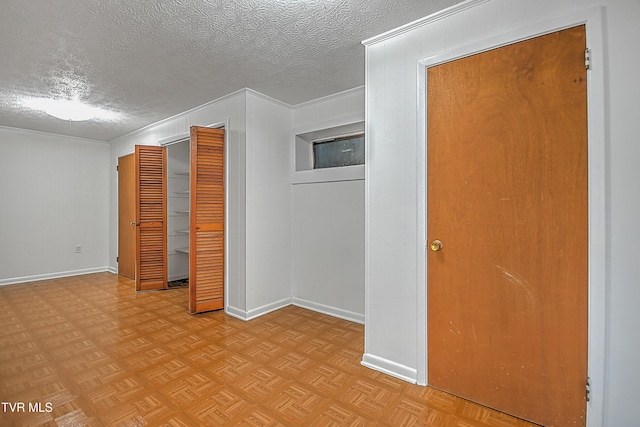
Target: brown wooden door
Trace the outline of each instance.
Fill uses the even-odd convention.
[[[166,153],[164,147],[154,146],[135,146],[135,183],[136,219],[136,291],[167,289],[167,237],[166,220],[167,216],[166,207]]]
[[[191,131],[190,196],[189,292],[189,308],[191,313],[197,313],[224,308],[224,149],[224,130],[193,126]]]
[[[118,158],[118,274],[133,279],[135,278],[136,244],[136,236],[135,223],[136,219],[135,196],[135,182],[134,153]]]
[[[428,382],[432,386],[513,415],[548,426],[585,425],[585,387],[587,372],[588,259],[586,70],[584,65],[585,29],[583,25],[429,68],[427,72],[427,228],[429,241],[442,240],[442,250],[428,250]]]

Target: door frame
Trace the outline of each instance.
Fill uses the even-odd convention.
[[[590,51],[591,66],[588,72],[587,87],[588,145],[588,233],[589,237],[588,260],[588,342],[587,359],[590,382],[590,399],[587,403],[587,427],[602,426],[604,414],[604,387],[606,359],[606,308],[609,264],[606,207],[607,172],[606,167],[608,155],[605,87],[604,12],[602,7],[596,7],[516,30],[419,60],[417,64],[417,194],[417,220],[418,236],[416,248],[417,260],[417,326],[417,384],[428,386],[427,316],[427,236],[426,183],[427,175],[426,164],[427,146],[426,123],[427,104],[426,95],[426,76],[427,68],[553,32],[584,24],[586,28],[587,46]]]
[[[119,168],[121,159],[128,156],[135,156],[135,152],[117,157],[117,205],[116,209],[117,213],[117,249],[116,274],[121,274],[120,267],[121,250],[120,232],[121,234],[120,211],[120,172]],[[135,229],[133,229],[133,254],[134,258],[132,262],[133,266],[133,276],[131,279],[135,281],[136,268]],[[134,211],[131,219],[135,222],[135,199],[133,204]],[[133,179],[135,182],[135,171],[131,171],[134,175]],[[135,158],[132,162],[135,170]],[[131,188],[134,194],[135,192],[135,188]],[[135,194],[131,197],[135,198]]]

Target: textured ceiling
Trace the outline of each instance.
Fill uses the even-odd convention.
[[[364,49],[360,41],[453,5],[461,0],[240,0],[234,1],[208,0],[3,0],[0,15],[0,125],[29,129],[107,141],[147,125],[246,87],[293,105],[364,84]],[[66,122],[23,107],[20,101],[23,96],[67,98],[77,97],[84,102],[121,113],[117,121]]]

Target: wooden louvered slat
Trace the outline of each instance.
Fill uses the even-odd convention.
[[[162,289],[167,288],[166,213],[166,157],[164,148],[155,146],[135,146],[136,203],[136,257],[136,291]]]
[[[190,260],[189,302],[191,314],[224,308],[224,130],[199,127],[191,127],[191,174],[190,193],[191,197],[190,220]]]

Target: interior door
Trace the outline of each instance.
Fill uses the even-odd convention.
[[[167,216],[166,205],[166,151],[164,147],[154,146],[135,146],[135,187],[136,221],[136,271],[135,278],[137,291],[167,289],[167,235],[166,220]]]
[[[430,249],[427,256],[428,336],[428,381],[431,386],[545,426],[584,425],[586,408],[588,288],[587,123],[585,52],[585,29],[582,25],[432,67],[427,70],[427,226]]]
[[[224,308],[224,197],[224,130],[193,126],[191,130],[190,193],[190,210],[189,279],[189,308],[191,313],[197,313]]]
[[[135,182],[134,153],[118,158],[118,274],[122,275],[131,279],[135,279],[136,241],[136,229],[135,224],[136,220],[135,195]]]

